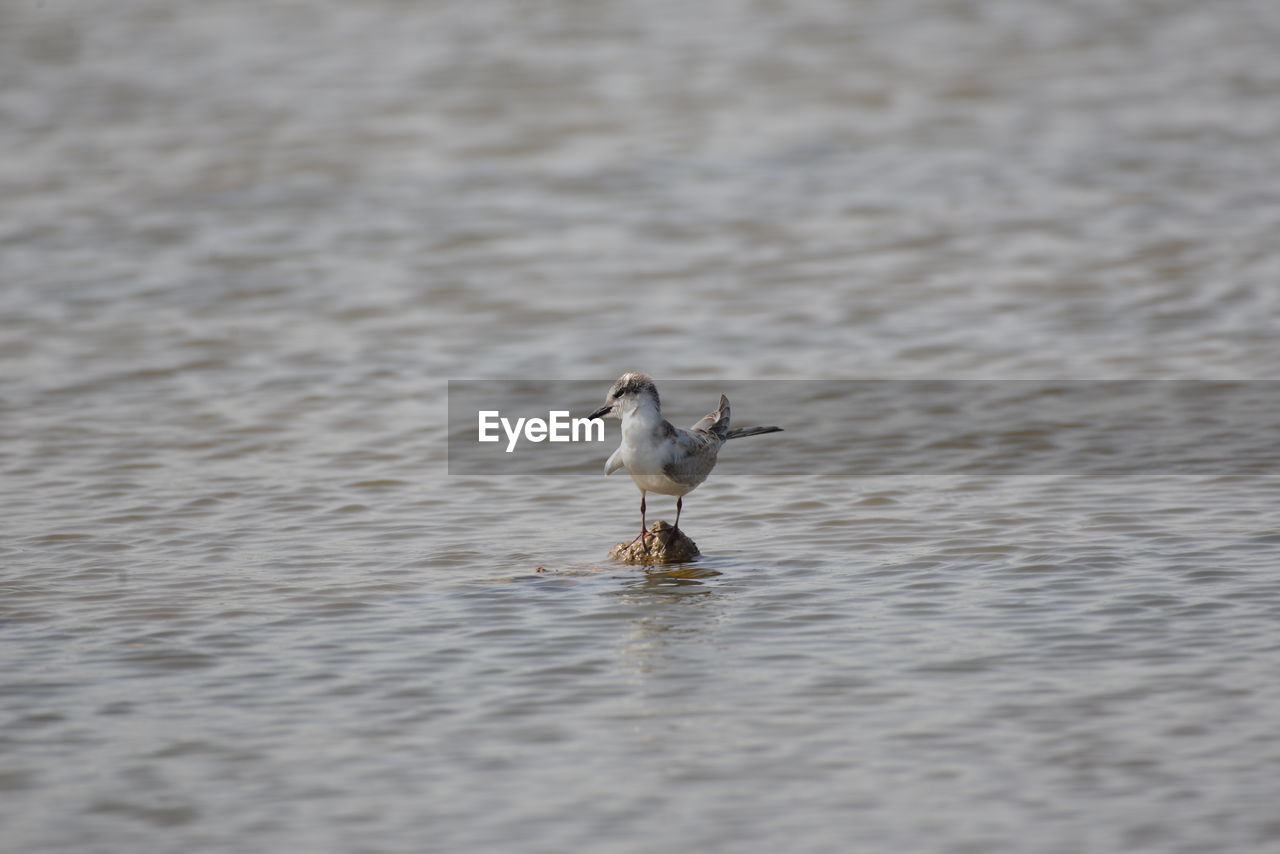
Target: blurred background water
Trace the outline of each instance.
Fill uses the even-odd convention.
[[[1262,476],[715,478],[688,497],[682,522],[706,556],[665,574],[605,564],[602,555],[636,526],[636,490],[623,479],[446,475],[446,380],[530,376],[609,381],[632,368],[666,379],[1275,379],[1280,268],[1280,9],[1270,0],[898,0],[707,2],[209,2],[10,0],[0,6],[0,838],[6,851],[579,851],[1248,852],[1280,849],[1279,480]],[[689,424],[715,402],[676,398],[672,418]]]

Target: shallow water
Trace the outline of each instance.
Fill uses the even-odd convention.
[[[647,573],[603,558],[639,524],[635,488],[616,477],[447,476],[446,380],[527,377],[610,380],[629,368],[675,379],[1275,379],[1280,225],[1280,18],[1271,2],[718,2],[698,7],[659,3],[208,3],[179,10],[155,0],[120,0],[109,11],[25,2],[0,8],[0,443],[0,839],[13,851],[911,851],[915,852],[1266,851],[1280,846],[1280,575],[1280,479],[1245,475],[713,477],[687,498],[681,522],[705,554],[696,564]],[[715,403],[671,392],[669,410],[687,424]],[[767,435],[727,446],[726,455],[768,454]],[[734,399],[745,424],[768,403]],[[649,518],[671,518],[669,499],[654,499]]]

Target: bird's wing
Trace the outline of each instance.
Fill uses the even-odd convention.
[[[721,435],[729,429],[730,417],[730,406],[727,397],[721,394],[717,410],[706,415],[690,428],[691,432]]]
[[[691,487],[700,484],[715,466],[718,451],[724,441],[713,433],[677,430],[672,440],[674,451],[672,459],[663,465],[663,473],[669,478],[677,483]]]
[[[625,465],[622,456],[622,447],[620,446],[609,458],[605,465],[605,476],[610,475]]]

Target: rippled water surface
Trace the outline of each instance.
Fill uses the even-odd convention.
[[[1262,852],[1280,849],[1280,479],[1259,475],[1025,476],[715,477],[689,496],[680,522],[705,553],[696,563],[646,572],[603,557],[638,524],[637,491],[621,478],[447,474],[446,380],[527,377],[611,380],[629,368],[675,379],[1276,379],[1280,268],[1280,12],[1271,0],[1128,2],[965,0],[642,3],[116,1],[108,5],[17,0],[0,7],[0,844],[12,852],[522,851]],[[788,413],[783,432],[726,447],[740,462],[806,430],[805,412]],[[715,403],[671,393],[671,417],[689,424]],[[746,423],[768,402],[734,399]],[[649,517],[672,517],[670,499],[654,498]]]

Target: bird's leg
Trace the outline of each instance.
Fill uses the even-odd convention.
[[[640,509],[641,511],[641,527],[640,534],[628,545],[633,545],[637,542],[642,542],[646,551],[648,550],[646,536],[650,535],[648,533],[645,519],[646,509],[646,495],[643,491]]]
[[[680,514],[682,507],[682,496],[677,497],[677,513],[674,525],[669,533],[667,540],[668,546],[672,542],[679,532],[678,526]]]

